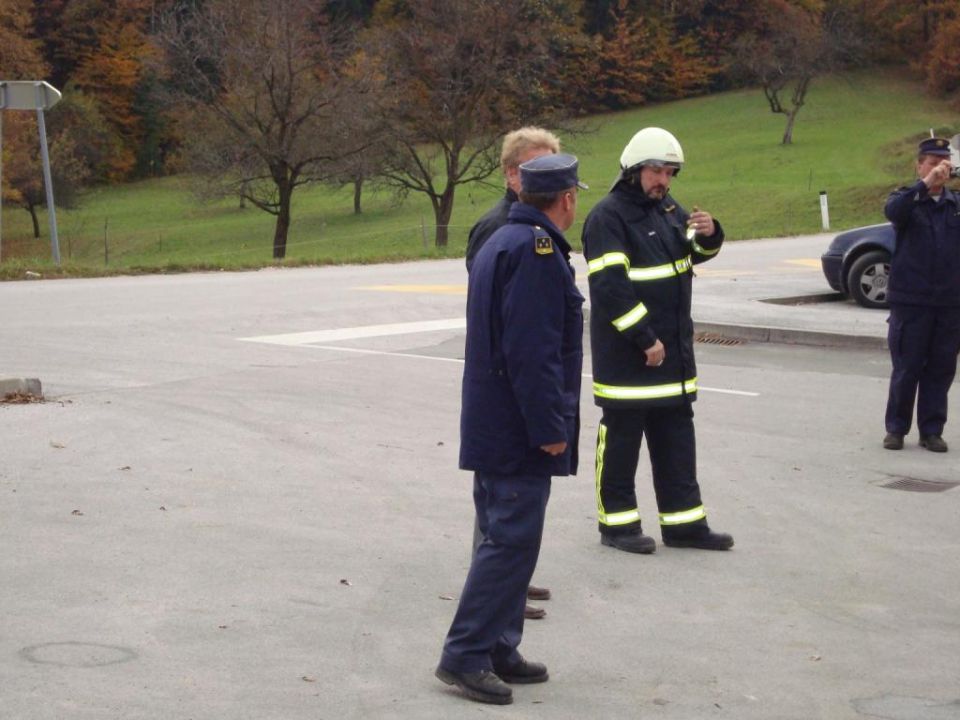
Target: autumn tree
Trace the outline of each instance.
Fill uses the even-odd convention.
[[[28,116],[13,126],[11,134],[12,145],[23,150],[12,154],[4,166],[4,181],[10,183],[4,197],[7,202],[20,206],[30,214],[34,238],[40,238],[40,226],[37,209],[46,205],[46,198],[37,128],[34,116]],[[53,186],[56,190],[54,199],[57,206],[66,207],[75,207],[78,194],[90,174],[89,168],[84,164],[73,137],[67,132],[51,133],[48,145]]]
[[[184,119],[185,158],[189,166],[230,195],[243,197],[257,208],[276,216],[272,257],[284,259],[291,220],[291,200],[295,190],[308,183],[329,178],[335,161],[362,149],[366,140],[350,133],[351,118],[341,110],[341,101],[363,91],[356,74],[346,77],[344,71],[354,50],[350,35],[325,17],[326,3],[321,0],[251,0],[242,4],[226,0],[207,0],[201,4],[185,3],[166,19],[159,39],[166,52],[171,72],[176,75]]]
[[[167,129],[164,109],[155,101],[152,92],[154,77],[148,70],[153,60],[153,48],[148,38],[158,11],[173,0],[46,0],[36,4],[34,24],[43,41],[45,53],[50,60],[53,82],[62,88],[69,84],[83,91],[115,135],[114,151],[103,168],[104,175],[97,179],[117,181],[148,174],[156,170],[160,141],[156,140],[157,127]]]
[[[791,144],[797,116],[804,104],[811,84],[816,77],[852,62],[857,55],[856,39],[846,32],[845,17],[842,13],[825,13],[823,4],[818,0],[791,2],[787,0],[768,0],[767,11],[761,29],[745,34],[736,44],[734,50],[734,64],[747,78],[760,84],[771,111],[787,117],[781,144]]]
[[[435,245],[446,246],[456,190],[461,185],[486,179],[499,168],[497,145],[501,135],[513,128],[541,118],[547,103],[538,79],[549,62],[546,42],[550,3],[530,0],[395,0],[379,8],[378,22],[364,43],[380,80],[376,113],[384,119],[385,141],[395,150],[381,177],[401,190],[426,194],[432,205],[436,226]]]
[[[0,120],[0,130],[3,134],[3,184],[0,188],[0,201],[23,207],[31,215],[34,237],[39,237],[40,232],[37,211],[46,201],[43,180],[39,138],[35,114],[31,112],[5,112]],[[42,80],[48,69],[40,56],[40,44],[32,35],[31,1],[27,0],[0,0],[0,66],[4,74],[3,80]],[[85,176],[85,170],[75,153],[75,143],[68,133],[55,130],[51,123],[50,152],[54,184],[58,191],[55,198],[59,204],[68,204],[75,196],[75,191]]]

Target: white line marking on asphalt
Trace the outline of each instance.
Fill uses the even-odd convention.
[[[365,326],[348,328],[240,338],[243,341],[292,346],[367,338],[391,336],[445,330],[457,330],[466,328],[466,318],[449,319]]]
[[[381,356],[401,357],[463,364],[464,360],[459,358],[448,358],[436,356],[406,353],[334,346],[311,345],[304,345],[310,348],[316,349]],[[748,397],[759,397],[760,393],[748,391],[743,391],[720,388],[714,388],[701,385],[698,390],[708,392]],[[592,381],[592,376],[588,374],[582,374],[583,378]]]

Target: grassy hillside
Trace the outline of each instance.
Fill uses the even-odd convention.
[[[881,206],[888,191],[912,177],[912,146],[930,126],[951,134],[960,130],[960,122],[947,106],[923,95],[921,87],[908,79],[877,71],[816,81],[799,116],[792,146],[780,145],[785,117],[772,114],[759,90],[733,92],[591,118],[581,124],[583,134],[567,138],[566,148],[581,157],[581,176],[593,189],[581,194],[580,219],[605,192],[616,173],[620,151],[635,131],[650,124],[669,128],[682,142],[688,163],[673,186],[675,196],[687,207],[696,204],[720,217],[731,239],[777,236],[820,231],[819,190],[828,191],[832,229],[882,221]],[[250,207],[241,210],[236,201],[202,204],[194,198],[183,178],[168,178],[90,191],[77,209],[58,212],[62,255],[69,274],[100,273],[134,268],[251,267],[271,262],[273,217]],[[412,195],[399,205],[386,193],[365,193],[363,214],[352,214],[352,189],[310,188],[296,192],[287,259],[292,263],[362,262],[462,255],[469,226],[501,193],[496,188],[478,185],[458,190],[450,247],[443,251],[433,248],[432,211],[425,197]],[[46,218],[41,218],[43,238],[39,243],[30,239],[29,217],[24,211],[6,206],[3,217],[3,260],[0,276],[17,277],[29,266],[50,272]],[[579,225],[569,233],[574,242],[579,239]]]

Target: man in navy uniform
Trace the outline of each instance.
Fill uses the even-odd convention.
[[[949,448],[941,436],[947,417],[947,395],[956,372],[957,356],[960,351],[960,196],[945,186],[952,170],[949,140],[941,138],[930,138],[921,142],[918,149],[917,182],[892,193],[886,202],[885,213],[896,230],[896,245],[891,264],[887,297],[890,305],[888,340],[893,365],[885,418],[886,431],[883,446],[891,450],[903,449],[905,435],[910,431],[915,400],[920,445],[933,452],[946,452]]]
[[[520,200],[509,209],[508,223],[493,234],[474,258],[468,284],[466,349],[462,394],[460,468],[474,471],[473,498],[483,540],[474,555],[455,616],[447,636],[436,675],[442,682],[459,687],[470,700],[498,704],[512,703],[512,689],[505,683],[534,683],[548,680],[546,666],[525,660],[518,651],[523,629],[526,592],[537,562],[552,477],[576,473],[582,360],[583,298],[577,288],[569,260],[570,246],[562,233],[574,223],[579,183],[575,156],[551,153],[522,164]]]
[[[468,272],[477,253],[493,233],[508,222],[508,214],[521,189],[520,165],[543,155],[560,152],[560,141],[558,137],[546,129],[534,126],[525,126],[506,134],[502,144],[500,162],[506,184],[505,195],[474,224],[469,233],[465,259]],[[529,585],[526,596],[532,600],[549,600],[552,594],[548,588]],[[527,604],[524,613],[526,619],[542,619],[546,614],[545,609]],[[475,553],[482,539],[478,521],[475,520],[471,553]]]

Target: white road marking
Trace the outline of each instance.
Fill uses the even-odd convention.
[[[387,324],[294,333],[241,338],[242,341],[255,342],[288,346],[311,345],[315,343],[333,342],[356,339],[402,335],[443,330],[451,330],[466,329],[466,318],[455,318],[452,319]]]
[[[324,346],[308,344],[303,346],[314,349],[382,356],[400,357],[463,364],[464,360],[460,358],[450,358],[428,355],[396,352],[334,346]],[[748,391],[743,391],[721,388],[714,388],[706,386],[699,386],[699,391],[748,397],[759,397],[760,393]],[[592,382],[592,375],[583,373],[582,377]]]

